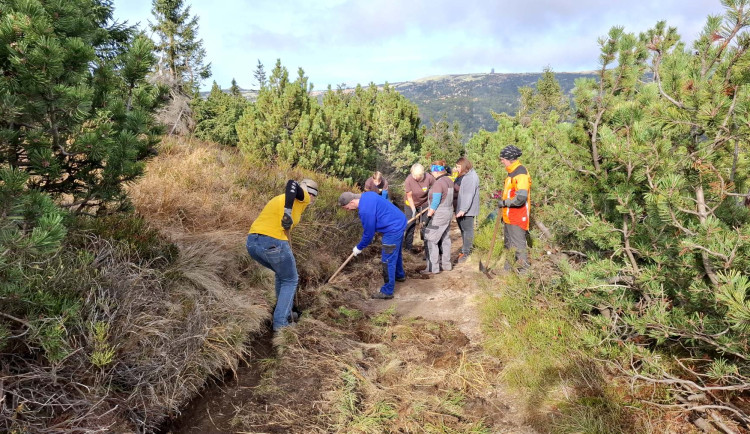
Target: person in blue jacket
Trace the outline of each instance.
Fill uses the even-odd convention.
[[[402,251],[402,243],[407,221],[403,212],[388,200],[375,192],[370,191],[360,194],[346,192],[342,193],[338,200],[339,205],[348,210],[358,209],[359,217],[363,227],[363,232],[361,240],[353,249],[353,255],[357,255],[369,245],[376,233],[382,233],[382,248],[381,255],[384,284],[378,292],[371,296],[376,299],[392,299],[396,281],[402,282],[406,280],[406,274],[403,266]]]

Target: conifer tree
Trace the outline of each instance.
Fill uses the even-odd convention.
[[[156,45],[156,50],[159,55],[158,73],[166,75],[170,81],[175,83],[182,91],[191,96],[196,93],[202,80],[211,76],[210,64],[204,64],[206,55],[202,39],[198,39],[198,17],[190,15],[190,6],[185,6],[184,0],[153,0],[152,6],[152,13],[155,19],[155,23],[151,24],[151,28],[156,34],[159,40]]]
[[[550,67],[545,67],[542,76],[537,82],[535,88],[525,86],[518,89],[520,94],[520,104],[516,119],[520,124],[528,125],[532,117],[545,117],[554,110],[562,120],[566,120],[570,116],[571,112],[570,99],[563,93],[560,85]]]
[[[238,141],[236,130],[236,124],[248,104],[246,99],[237,93],[225,93],[215,81],[206,100],[199,98],[195,99],[192,105],[196,125],[195,130],[196,136],[204,140],[230,146],[236,146]]]
[[[241,90],[237,83],[235,79],[233,78],[231,82],[230,90],[230,94],[234,96],[241,96]]]
[[[410,166],[418,160],[423,139],[423,132],[418,114],[418,108],[412,103],[386,83],[383,89],[376,94],[370,136],[370,141],[377,151],[376,168],[387,176],[395,174],[405,176],[408,172]]]
[[[607,310],[618,313],[614,318],[597,320],[608,330],[603,342],[618,340],[620,336],[638,336],[642,340],[672,351],[678,358],[688,358],[697,375],[691,377],[699,386],[718,380],[750,388],[749,335],[750,311],[750,213],[737,201],[747,192],[749,159],[746,144],[750,139],[747,116],[750,111],[750,52],[750,11],[746,0],[726,1],[725,17],[709,17],[703,33],[691,47],[680,41],[677,30],[662,23],[637,36],[617,26],[601,39],[601,65],[597,80],[577,80],[575,91],[575,123],[567,122],[552,110],[545,116],[549,103],[532,92],[524,94],[528,104],[516,120],[503,118],[493,141],[515,140],[525,151],[525,163],[550,181],[534,185],[558,183],[554,191],[540,185],[545,203],[539,204],[539,193],[532,193],[533,209],[555,208],[556,238],[573,251],[583,252],[589,259],[582,268],[568,270],[567,283],[572,290],[568,300],[583,311]],[[553,160],[562,176],[551,177]],[[626,346],[636,354],[639,350],[626,341]],[[663,367],[643,366],[658,372]],[[484,151],[477,145],[472,152]]]
[[[258,62],[256,68],[253,74],[254,77],[259,90],[265,87],[267,83],[267,79],[265,70],[264,66],[258,58]]]
[[[261,88],[254,104],[249,105],[237,123],[237,133],[241,150],[252,159],[277,160],[330,174],[361,183],[377,168],[387,174],[405,175],[410,165],[417,160],[423,137],[416,106],[387,85],[382,92],[373,84],[365,90],[359,85],[351,95],[346,95],[341,88],[335,92],[329,88],[324,97],[322,106],[311,95],[312,88],[301,67],[295,80],[291,81],[287,70],[278,59],[271,75]],[[263,76],[261,64],[257,76]]]
[[[374,165],[374,152],[367,144],[367,125],[362,121],[363,117],[360,111],[359,98],[356,93],[346,93],[340,88],[335,91],[329,88],[323,98],[323,108],[324,120],[328,129],[328,136],[333,156],[330,167],[335,168],[333,174],[343,179],[351,181],[358,181],[366,179],[370,174]]]
[[[70,0],[63,2],[44,2],[36,0],[11,0],[2,2],[0,20],[0,135],[0,310],[3,314],[0,330],[10,318],[14,327],[23,324],[28,344],[40,361],[58,362],[67,354],[68,336],[61,330],[77,320],[78,291],[50,281],[63,266],[61,244],[66,232],[61,207],[74,213],[101,214],[128,207],[123,185],[142,174],[144,160],[152,154],[161,132],[153,115],[163,96],[162,91],[148,83],[146,76],[155,64],[153,41],[129,28],[112,24],[112,5],[106,0]]]
[[[193,99],[197,97],[201,81],[211,76],[209,64],[204,64],[206,55],[202,39],[198,39],[198,17],[190,15],[190,6],[185,6],[184,0],[153,0],[152,11],[155,21],[150,27],[157,37],[156,50],[159,60],[154,78],[156,82],[167,86],[170,90],[170,102],[159,114],[160,121],[168,126],[170,134],[177,133],[186,134],[194,128],[190,104]]]
[[[145,36],[134,34],[132,29],[110,26],[112,7],[107,1],[79,0],[62,3],[44,3],[26,0],[4,2],[0,28],[0,67],[4,72],[0,82],[0,165],[27,173],[27,188],[59,197],[73,198],[65,205],[78,212],[94,210],[100,212],[124,202],[123,183],[133,180],[142,173],[142,160],[151,154],[159,133],[152,114],[160,98],[159,91],[144,80],[154,63],[153,44]]]
[[[278,59],[266,86],[262,87],[254,104],[248,108],[240,119],[237,125],[240,146],[246,154],[265,159],[274,159],[279,155],[284,160],[294,164],[296,160],[295,146],[292,141],[292,135],[304,114],[309,113],[311,103],[307,79],[301,69],[296,81],[290,81],[288,71]]]
[[[430,127],[425,130],[424,135],[424,141],[422,147],[422,153],[427,160],[444,160],[450,165],[456,162],[464,154],[464,148],[459,124],[456,120],[452,125],[448,123],[445,116],[438,121],[430,119]]]

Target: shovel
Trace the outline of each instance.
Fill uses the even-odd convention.
[[[415,237],[418,232],[420,239],[422,238],[421,227],[422,222],[420,219],[415,225],[414,231],[415,235]],[[409,224],[417,219],[425,212],[429,209],[429,207],[424,209],[418,213],[413,217],[407,221],[407,228]]]
[[[492,275],[490,273],[490,267],[489,269],[490,262],[499,230],[501,221],[502,219],[501,214],[501,210],[498,210],[497,216],[492,239],[488,253],[487,262],[487,266],[484,266],[480,258],[479,265],[479,270],[485,274],[489,279],[492,279]]]

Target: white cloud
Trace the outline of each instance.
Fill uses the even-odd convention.
[[[273,1],[230,0],[220,2],[203,0],[192,3],[192,11],[199,16],[200,33],[213,66],[214,79],[225,87],[234,76],[243,87],[253,86],[251,75],[259,58],[269,71],[278,57],[293,75],[301,65],[318,89],[344,82],[348,84],[394,82],[415,79],[430,75],[488,71],[493,67],[499,72],[538,71],[547,64],[557,71],[593,69],[598,65],[597,39],[615,25],[625,26],[626,31],[638,33],[651,27],[659,20],[666,19],[669,25],[676,26],[684,39],[691,40],[698,36],[708,14],[723,13],[719,0],[669,0],[642,2],[630,0],[528,0],[524,2],[480,0],[384,0],[376,2],[363,0]],[[115,0],[116,17],[144,23],[150,18],[150,0]]]

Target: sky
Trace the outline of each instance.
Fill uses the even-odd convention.
[[[677,29],[683,40],[691,42],[699,36],[708,15],[723,15],[723,8],[718,0],[444,0],[349,0],[184,0],[199,19],[199,37],[203,40],[213,75],[201,85],[203,90],[210,89],[213,80],[226,89],[234,77],[242,89],[258,88],[253,75],[259,60],[269,74],[278,58],[294,78],[298,68],[302,68],[316,90],[323,90],[330,86],[410,81],[434,75],[500,72],[539,72],[548,65],[554,72],[572,72],[598,69],[599,47],[597,41],[614,26],[623,26],[627,32],[639,33],[648,30],[661,20]],[[151,18],[151,0],[114,0],[114,18],[146,29]]]

